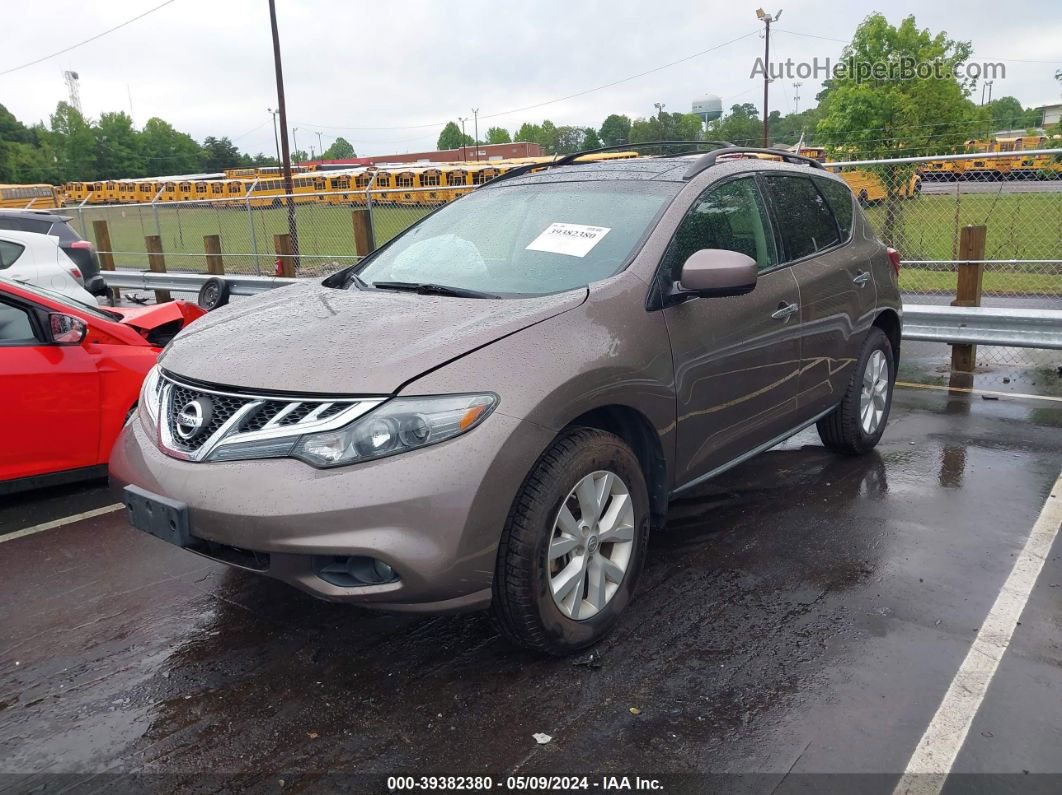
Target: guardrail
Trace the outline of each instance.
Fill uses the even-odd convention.
[[[1036,348],[1062,350],[1062,310],[1030,309],[1009,309],[904,304],[903,338],[912,341],[926,341],[952,344]],[[106,271],[100,272],[109,288],[197,292],[208,279],[217,278],[225,280],[232,295],[250,295],[295,283],[299,279],[293,278],[225,274],[221,276],[193,273],[160,273],[145,271],[122,270]]]

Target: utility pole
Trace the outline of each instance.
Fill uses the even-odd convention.
[[[318,151],[323,159],[324,150],[322,140],[322,134],[320,131],[316,131],[316,136],[317,134],[319,144]]]
[[[282,133],[281,138],[282,168],[284,188],[288,213],[288,224],[292,255],[292,269],[297,271],[299,264],[299,253],[298,238],[291,171],[290,155],[287,132],[286,109],[279,38],[276,13],[275,0],[268,0],[272,37],[277,88],[279,122]]]
[[[292,128],[292,137],[295,155],[298,156],[299,150],[297,143],[297,139],[296,134],[298,128]],[[296,157],[296,164],[300,163]]]
[[[795,82],[792,84],[795,90],[794,99],[794,114],[799,114],[799,103],[800,99],[799,90],[802,86],[802,82]]]
[[[475,160],[479,161],[479,152],[480,144],[478,136],[478,108],[473,108],[472,111],[474,115],[474,123],[475,145]]]
[[[468,117],[458,117],[461,124],[461,128],[462,138],[461,137],[462,161],[467,163],[467,158],[465,146],[465,123]]]
[[[312,161],[316,160],[316,156],[312,144],[310,146],[311,161]]]
[[[276,152],[276,157],[279,167],[281,163],[281,156],[279,139],[279,135],[277,127],[277,110],[271,108],[267,108],[267,112],[271,114],[273,118]]]
[[[988,80],[986,81],[988,88],[988,97],[987,102],[990,104],[992,100],[992,92],[993,80]]]
[[[782,10],[773,15],[767,14],[761,8],[756,11],[757,18],[765,24],[764,79],[763,102],[763,133],[762,146],[765,148],[769,147],[769,89],[770,77],[769,44],[770,25],[781,17]]]

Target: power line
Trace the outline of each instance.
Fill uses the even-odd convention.
[[[65,53],[96,40],[130,24],[176,1],[174,0],[167,0],[163,3],[94,36],[53,53],[24,64],[1,71],[0,76],[6,75],[11,73],[37,64]]]
[[[478,116],[484,119],[495,118],[524,112],[582,96],[628,82],[691,60],[757,34],[757,29],[743,35],[663,65],[598,86],[561,97],[522,107]],[[315,126],[327,129],[348,130],[388,130],[421,129],[445,126],[449,122],[440,122],[417,125],[382,127],[344,127],[310,123],[299,121],[299,125]]]

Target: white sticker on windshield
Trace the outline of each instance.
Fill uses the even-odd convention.
[[[527,246],[527,250],[547,252],[579,257],[585,257],[611,229],[603,227],[564,223],[553,223]]]

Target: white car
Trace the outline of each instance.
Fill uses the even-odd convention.
[[[39,233],[0,229],[0,276],[19,282],[23,282],[52,290],[91,305],[98,305],[96,299],[85,289],[82,275],[77,265],[60,247],[58,237]]]

